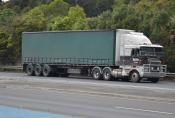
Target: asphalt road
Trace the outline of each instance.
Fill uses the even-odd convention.
[[[161,81],[157,84],[147,83],[137,83],[106,81],[99,81],[86,79],[68,78],[48,77],[50,78],[38,77],[29,77],[22,73],[0,73],[0,105],[3,105],[19,107],[40,111],[46,111],[59,114],[63,114],[75,117],[82,118],[117,118],[115,117],[124,118],[175,118],[175,82]]]

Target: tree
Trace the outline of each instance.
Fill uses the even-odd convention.
[[[0,11],[0,25],[4,27],[9,28],[12,20],[13,18],[16,14],[12,9],[4,9]]]
[[[30,10],[39,5],[50,3],[52,0],[10,0],[4,4],[5,7],[10,8],[14,10],[18,13],[21,13],[26,12]]]
[[[49,29],[52,30],[70,30],[71,28],[71,24],[72,26],[70,18],[66,16],[65,17],[61,17],[59,16],[53,19],[53,20],[49,25]]]
[[[12,22],[14,17],[15,17],[16,13],[11,9],[4,9],[0,11],[0,27],[1,25],[0,30],[0,63],[6,63],[6,62],[11,60],[11,56],[9,56],[9,52],[12,53],[12,52],[8,51],[11,49],[11,45],[13,45],[12,42],[13,41],[9,38],[11,34],[11,32],[13,32]]]
[[[127,29],[131,29],[144,32],[154,43],[159,43],[165,46],[165,53],[166,53],[169,70],[174,70],[174,67],[170,65],[175,65],[175,58],[174,48],[173,44],[169,44],[170,31],[171,32],[175,30],[175,0],[11,0],[2,4],[2,1],[0,0],[0,52],[1,62],[7,58],[7,60],[11,60],[11,62],[15,62],[20,58],[21,54],[21,38],[22,32],[27,31],[32,31],[55,30],[75,30],[98,29],[117,29],[122,28]]]
[[[63,0],[73,5],[77,5],[77,4],[84,8],[85,12],[86,13],[88,17],[96,16],[103,12],[107,10],[112,10],[112,7],[114,0]]]
[[[5,30],[4,29],[0,29],[0,62],[1,64],[5,62],[3,61],[5,56],[6,56],[8,43],[8,37],[9,37],[7,33],[3,31]]]
[[[97,22],[96,29],[113,29],[114,28],[113,25],[114,21],[113,23],[112,15],[111,11],[106,11],[104,12],[97,17]]]
[[[57,16],[59,17],[54,18],[52,22],[50,24],[50,30],[79,30],[88,29],[88,24],[86,18],[86,16],[83,9],[80,6],[76,5],[77,6],[73,7],[70,8],[67,16],[63,17]]]
[[[62,0],[55,0],[49,4],[47,8],[47,16],[55,16],[53,17],[58,16],[63,16],[67,15],[69,8],[70,7],[68,3],[67,3]]]
[[[172,32],[172,30],[175,31],[175,15],[171,16],[170,16],[169,20],[168,25],[171,30]]]
[[[62,0],[55,0],[49,4],[44,4],[43,6],[43,4],[37,7],[36,7],[28,12],[27,14],[33,15],[34,17],[38,15],[41,15],[45,17],[50,19],[57,16],[63,16],[67,15],[69,8],[69,4],[66,3]]]

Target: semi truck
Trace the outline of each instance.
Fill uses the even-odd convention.
[[[106,80],[111,80],[114,78],[119,78],[125,81],[138,82],[145,79],[155,83],[158,82],[160,78],[166,76],[166,65],[163,64],[164,53],[163,52],[163,46],[156,44],[152,44],[150,40],[143,33],[132,30],[122,29],[115,30],[101,30],[79,31],[54,31],[32,32],[22,32],[22,57],[23,69],[28,75],[43,76],[47,77],[56,74],[63,77],[66,77],[73,73],[88,76],[92,76],[92,78],[97,80],[101,79]]]

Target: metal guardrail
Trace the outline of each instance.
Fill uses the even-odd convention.
[[[166,76],[169,77],[175,77],[175,73],[166,73]]]
[[[23,67],[21,66],[0,66],[0,68],[6,68],[17,69],[21,69]]]
[[[7,71],[16,72],[21,72],[23,67],[21,66],[0,66],[0,71],[6,71],[9,72]]]

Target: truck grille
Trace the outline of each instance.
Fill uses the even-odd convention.
[[[144,67],[144,72],[166,72],[166,65],[161,65],[149,64],[145,64],[143,65]]]
[[[166,75],[166,70],[167,66],[165,65],[160,65],[148,64],[144,64],[143,66],[144,70],[143,77],[165,77]]]
[[[151,72],[160,72],[160,66],[150,66]]]

